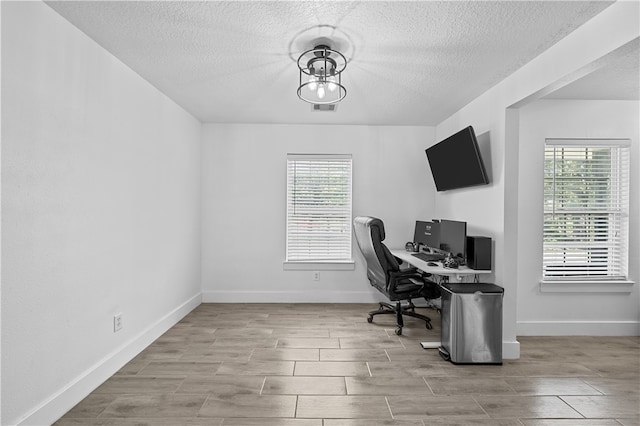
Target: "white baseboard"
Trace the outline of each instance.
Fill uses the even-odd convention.
[[[524,336],[640,336],[640,321],[518,321],[517,326],[517,335]]]
[[[183,318],[190,312],[203,302],[200,293],[186,301],[148,327],[139,334],[106,356],[91,368],[83,372],[74,380],[17,422],[18,425],[49,425],[56,421],[105,381],[159,337]]]
[[[205,303],[376,303],[384,299],[381,297],[376,297],[376,293],[364,291],[347,292],[343,291],[313,292],[309,292],[271,291],[267,292],[247,291],[206,291],[202,293],[202,302]]]
[[[503,353],[503,359],[511,359],[511,360],[520,358],[520,343],[517,341],[503,341],[502,349]]]

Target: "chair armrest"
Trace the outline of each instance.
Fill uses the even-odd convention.
[[[415,267],[410,268],[401,270],[397,272],[390,272],[390,277],[393,279],[410,278],[425,279],[433,275],[419,270]]]
[[[426,299],[434,299],[440,297],[440,289],[438,284],[428,279],[426,274],[416,268],[414,268],[407,270],[394,272],[390,272],[387,289],[388,294],[394,294],[399,285],[402,285],[401,281],[406,282],[408,279],[412,284],[416,286],[413,292],[413,297],[422,297]]]
[[[410,279],[410,278],[422,280],[423,279],[422,275],[418,272],[417,268],[412,268],[407,269],[394,272],[390,272],[390,281],[393,282],[403,279]]]
[[[399,273],[400,272],[416,272],[417,270],[418,269],[414,267],[409,264],[408,267],[404,268],[405,269],[400,269]]]

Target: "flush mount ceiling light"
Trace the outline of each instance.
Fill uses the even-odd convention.
[[[340,102],[346,95],[346,89],[342,84],[342,72],[345,70],[347,63],[345,56],[339,52],[330,48],[328,45],[321,44],[301,54],[297,62],[299,70],[299,85],[297,91],[298,97],[306,102],[314,104],[334,104]]]

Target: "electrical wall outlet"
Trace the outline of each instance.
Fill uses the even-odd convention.
[[[320,272],[318,271],[314,271],[313,274],[313,280],[315,281],[319,281],[320,279]]]
[[[122,317],[122,313],[117,313],[119,314],[114,315],[113,320],[113,329],[114,333],[119,331],[122,329],[123,325]]]

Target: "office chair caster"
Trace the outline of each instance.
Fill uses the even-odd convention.
[[[369,323],[372,323],[373,321],[373,316],[371,315],[369,315],[367,319],[368,324]]]
[[[426,322],[426,328],[430,330],[433,329],[433,326],[430,322]]]
[[[399,336],[402,335],[402,327],[398,327],[397,329],[396,327],[395,334]]]

